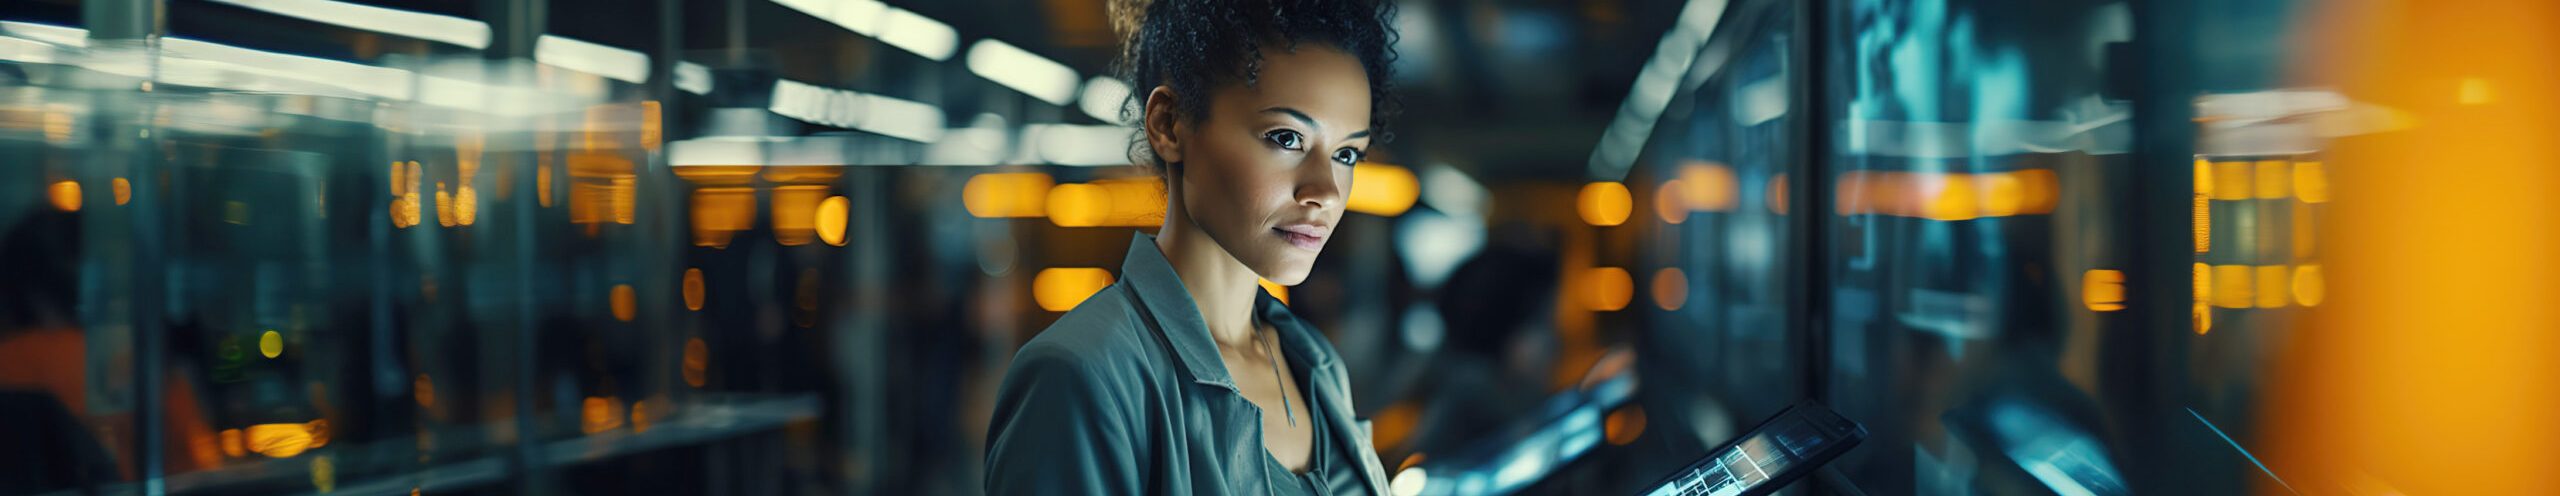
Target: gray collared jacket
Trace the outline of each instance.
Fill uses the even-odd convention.
[[[1150,236],[1137,234],[1124,260],[1120,280],[1084,301],[1018,351],[1000,389],[986,445],[986,488],[989,494],[1266,494],[1274,484],[1292,482],[1290,473],[1272,473],[1261,435],[1260,408],[1246,399],[1235,386],[1189,294]],[[1329,441],[1347,450],[1369,493],[1386,495],[1386,479],[1364,422],[1354,418],[1348,378],[1332,345],[1266,292],[1257,297],[1257,312],[1277,329],[1282,346],[1313,357],[1309,387],[1317,397]]]

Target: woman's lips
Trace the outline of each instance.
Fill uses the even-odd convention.
[[[1311,251],[1319,251],[1325,239],[1330,233],[1330,227],[1314,224],[1296,224],[1275,228],[1274,232],[1290,244],[1299,248]]]

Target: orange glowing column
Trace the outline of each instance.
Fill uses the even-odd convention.
[[[2302,53],[2323,58],[2312,68],[2351,99],[2406,113],[2410,127],[2334,141],[2316,183],[2294,182],[2306,201],[2325,199],[2319,245],[2325,302],[2309,310],[2305,326],[2276,349],[2262,425],[2268,429],[2269,465],[2309,493],[2372,494],[2553,494],[2560,479],[2560,368],[2553,365],[2560,352],[2560,243],[2560,176],[2560,73],[2560,4],[2547,0],[2486,0],[2469,2],[2360,2],[2323,4],[2306,24]],[[2284,489],[2262,483],[2257,492],[2284,495]]]

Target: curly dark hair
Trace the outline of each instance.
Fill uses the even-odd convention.
[[[1251,87],[1258,81],[1264,46],[1293,51],[1305,43],[1327,44],[1359,59],[1368,78],[1372,105],[1370,126],[1379,144],[1393,139],[1386,124],[1402,107],[1393,95],[1392,66],[1397,57],[1394,45],[1398,37],[1391,24],[1396,8],[1387,0],[1113,0],[1115,28],[1123,35],[1123,51],[1116,71],[1134,87],[1129,101],[1122,104],[1123,122],[1142,122],[1146,97],[1157,86],[1168,86],[1179,96],[1176,113],[1194,123],[1207,119],[1209,90],[1219,84],[1238,83]],[[1166,165],[1146,144],[1144,133],[1139,133],[1131,147],[1132,157],[1159,173]]]

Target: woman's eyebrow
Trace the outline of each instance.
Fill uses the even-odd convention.
[[[1301,124],[1315,128],[1321,128],[1321,125],[1304,113],[1293,108],[1276,106],[1267,108],[1262,110],[1263,113],[1278,113],[1286,115],[1300,121]]]
[[[1263,109],[1262,113],[1280,113],[1288,116],[1311,128],[1322,129],[1321,125],[1304,113],[1293,108],[1278,106]],[[1345,135],[1344,140],[1359,139],[1371,135],[1371,130],[1366,129]]]

